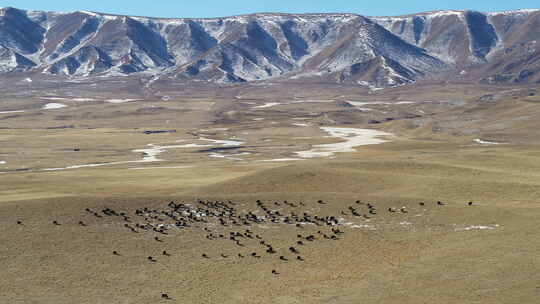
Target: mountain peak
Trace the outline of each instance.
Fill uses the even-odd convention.
[[[347,13],[296,14],[282,13],[263,13],[217,18],[159,18],[126,16],[87,11],[67,13],[24,11],[13,8],[2,8],[0,14],[0,73],[43,73],[73,77],[117,76],[138,75],[145,78],[149,75],[215,82],[245,82],[275,78],[286,79],[303,79],[318,78],[328,81],[387,86],[401,85],[443,73],[475,74],[461,72],[483,66],[494,75],[481,75],[481,79],[505,79],[509,81],[537,80],[536,59],[538,51],[538,10],[525,10],[497,13],[447,10],[392,17],[368,17]],[[505,61],[518,62],[505,68]],[[11,10],[25,13],[7,14]],[[492,70],[486,67],[497,64]]]

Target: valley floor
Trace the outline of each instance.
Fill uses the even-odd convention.
[[[432,110],[438,123],[402,120],[380,124],[342,123],[353,115],[366,115],[336,101],[318,104],[319,115],[306,115],[314,111],[313,105],[277,105],[254,109],[258,105],[224,102],[218,107],[213,100],[152,105],[179,110],[134,116],[137,110],[151,108],[141,101],[105,105],[91,104],[71,113],[69,108],[41,111],[41,115],[14,113],[0,115],[0,162],[0,227],[0,303],[430,303],[536,303],[540,292],[540,244],[538,220],[540,213],[540,149],[534,141],[534,132],[521,127],[534,125],[537,105],[529,100],[510,101],[484,109],[481,105],[463,109],[432,104],[412,109],[410,103],[383,110],[386,105],[373,105],[374,111],[395,111],[397,116],[420,110]],[[162,233],[158,225],[175,223],[163,211],[170,212],[170,201],[208,209],[196,201],[224,201],[239,215],[264,215],[264,206],[279,220],[235,225],[229,216],[224,227],[218,217],[202,216],[208,223],[194,221],[189,228],[170,228]],[[295,152],[310,151],[318,145],[345,143],[347,138],[330,137],[320,127],[374,128],[388,134],[378,138],[387,142],[316,158],[305,158]],[[334,227],[295,220],[306,214],[320,218],[335,216],[340,224]],[[452,121],[459,111],[476,119],[463,122]],[[241,232],[240,245],[229,238],[231,232]],[[106,118],[111,106],[125,114]],[[169,133],[143,134],[147,130],[177,130]],[[61,115],[78,116],[79,120],[58,120]],[[263,242],[272,245],[276,254],[267,253]],[[113,165],[64,168],[109,162]],[[106,207],[130,217],[108,214]],[[153,224],[156,229],[142,229],[138,224]],[[509,113],[514,117],[530,116],[512,123]],[[146,207],[145,216],[135,214]],[[32,120],[39,116],[39,127]],[[75,127],[57,128],[61,124]],[[465,130],[482,130],[468,134]]]

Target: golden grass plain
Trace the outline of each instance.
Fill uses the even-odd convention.
[[[261,111],[233,100],[182,102],[142,101],[117,105],[83,104],[62,110],[29,112],[9,119],[0,114],[0,160],[7,160],[0,178],[0,303],[422,303],[536,303],[540,293],[540,242],[538,220],[540,213],[540,149],[537,145],[538,105],[528,97],[490,104],[472,104],[472,96],[465,107],[431,108],[433,118],[423,123],[402,118],[380,124],[339,124],[339,117],[365,116],[338,103],[276,106]],[[131,233],[121,220],[113,217],[96,218],[83,210],[110,208],[132,214],[136,208],[163,208],[171,201],[193,202],[197,199],[236,201],[238,210],[255,210],[258,199],[268,204],[285,201],[305,203],[305,207],[274,207],[284,212],[305,212],[338,216],[359,227],[341,226],[345,233],[339,240],[319,240],[298,248],[306,261],[281,261],[274,255],[265,255],[256,240],[246,240],[243,248],[222,240],[207,240],[203,223],[162,236],[164,242],[155,242],[152,232]],[[340,141],[325,137],[317,127],[329,124],[328,118],[337,120],[336,125],[348,127],[376,127],[396,134],[392,141],[383,144],[358,147],[355,153],[338,153],[335,159],[320,158],[286,162],[262,162],[269,159],[295,157],[294,152],[309,149],[311,145]],[[158,156],[167,161],[152,163],[128,163],[110,166],[53,171],[41,170],[90,163],[140,160],[143,156],[131,150],[143,148],[149,143],[176,144],[179,139],[193,142],[202,135],[217,139],[241,138],[246,143],[236,150],[251,152],[239,161],[210,157],[199,149],[169,149]],[[307,225],[300,229],[291,225],[267,223],[248,227],[276,247],[278,254],[293,257],[287,250],[299,233],[306,235],[330,228]],[[341,214],[357,200],[375,203],[379,213],[368,220]],[[176,129],[176,133],[145,135],[143,129]],[[224,234],[247,227],[225,227],[211,226],[215,231]],[[151,108],[175,108],[179,111],[158,110],[146,115],[137,110]],[[479,145],[474,138],[504,142],[499,145]],[[247,254],[260,251],[262,258],[237,258],[237,253]],[[408,213],[390,213],[386,209],[407,206]],[[417,112],[403,104],[396,112]],[[304,116],[307,127],[293,126]],[[157,263],[148,263],[147,256],[157,257]],[[46,129],[61,125],[74,125],[63,129]],[[161,299],[161,293],[167,293],[172,299]],[[454,116],[468,118],[456,122]],[[160,255],[166,249],[172,256]],[[208,254],[210,259],[201,258],[202,253]],[[323,199],[327,205],[316,204]]]

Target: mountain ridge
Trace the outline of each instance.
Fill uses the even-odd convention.
[[[27,12],[49,13],[56,14],[64,14],[83,13],[91,15],[97,15],[119,17],[123,17],[142,18],[164,20],[200,20],[223,19],[248,16],[261,15],[281,15],[298,16],[321,15],[347,15],[362,16],[368,18],[381,18],[404,17],[440,13],[461,13],[469,11],[474,11],[490,15],[505,14],[528,13],[540,11],[540,8],[525,8],[513,10],[489,11],[467,10],[438,10],[424,11],[416,13],[396,15],[364,15],[356,13],[345,12],[339,13],[335,12],[325,13],[296,13],[274,12],[258,12],[242,14],[213,17],[159,17],[151,16],[133,15],[117,14],[104,12],[84,10],[68,11],[29,10],[19,8],[10,6],[0,7],[0,10],[9,9],[14,9]]]
[[[453,79],[468,78],[482,82],[540,82],[540,33],[535,26],[540,25],[540,10],[534,9],[486,13],[471,11],[439,11],[400,16],[380,17],[367,17],[350,13],[312,13],[308,14],[262,13],[212,18],[165,18],[129,16],[83,11],[61,13],[57,12],[27,11],[9,7],[0,9],[0,74],[19,73],[41,73],[74,77],[115,76],[136,75],[158,77],[164,76],[187,80],[199,80],[222,83],[247,82],[279,78],[285,79],[319,78],[326,81],[352,83],[360,86],[383,87],[403,85],[434,76],[449,74]],[[527,33],[516,40],[515,33]]]

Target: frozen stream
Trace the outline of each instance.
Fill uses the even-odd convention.
[[[345,141],[339,143],[315,145],[311,150],[296,152],[297,155],[303,158],[328,157],[332,156],[336,153],[349,152],[355,152],[354,147],[365,145],[370,145],[383,143],[388,141],[380,138],[382,136],[391,136],[392,134],[376,130],[368,129],[351,128],[331,127],[321,127],[321,129],[330,135],[326,137],[332,137],[344,139]]]
[[[163,146],[156,144],[148,144],[148,148],[134,150],[131,152],[142,153],[142,159],[140,160],[129,161],[109,162],[91,164],[75,165],[57,168],[47,168],[41,170],[43,171],[56,171],[92,167],[96,167],[116,165],[135,163],[149,163],[165,161],[165,160],[158,158],[159,155],[171,149],[191,148],[200,147],[213,147],[217,146],[226,147],[231,147],[243,145],[245,142],[234,140],[216,140],[200,137],[199,141],[209,141],[209,144],[196,144],[170,145]],[[211,157],[215,157],[212,153]]]

